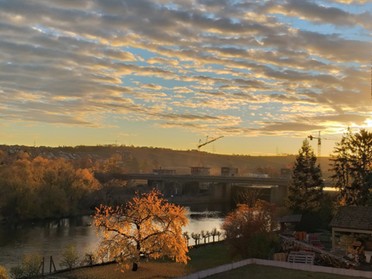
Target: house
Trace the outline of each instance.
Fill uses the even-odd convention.
[[[363,246],[364,252],[366,256],[368,262],[372,253],[372,206],[351,206],[347,207],[341,207],[336,214],[329,225],[332,229],[332,249],[340,248],[345,250],[351,247]]]
[[[288,232],[292,233],[295,231],[295,227],[297,224],[301,222],[302,216],[301,214],[296,214],[294,215],[285,215],[278,219],[278,223],[280,224],[280,231],[283,233]]]

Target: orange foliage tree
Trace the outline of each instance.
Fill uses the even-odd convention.
[[[269,253],[276,241],[273,231],[275,227],[274,216],[274,206],[266,201],[259,200],[251,207],[246,204],[239,204],[237,209],[227,215],[222,226],[226,234],[226,240],[232,251],[233,255],[239,255],[245,257],[267,258]]]
[[[132,270],[136,271],[141,258],[146,258],[157,259],[163,257],[167,257],[177,262],[186,263],[190,259],[187,255],[188,249],[186,241],[182,234],[182,227],[187,224],[186,209],[168,202],[161,195],[158,191],[154,190],[147,194],[137,195],[125,205],[114,207],[103,205],[96,209],[94,220],[95,226],[103,230],[103,240],[100,245],[98,253],[101,257],[106,255],[117,261],[124,267],[128,267],[128,263],[132,263]]]

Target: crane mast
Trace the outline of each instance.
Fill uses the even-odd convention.
[[[320,158],[321,154],[321,133],[319,130],[318,135],[318,137],[313,137],[315,136],[309,135],[308,137],[310,140],[317,139],[318,153],[318,158]]]

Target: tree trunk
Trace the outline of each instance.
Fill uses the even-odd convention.
[[[132,266],[132,271],[137,271],[138,269],[138,264],[134,262]]]

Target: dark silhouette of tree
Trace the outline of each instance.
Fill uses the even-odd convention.
[[[347,205],[366,205],[371,203],[372,175],[372,133],[362,128],[358,133],[354,133],[349,129],[347,133],[342,137],[341,141],[337,143],[331,158],[332,163],[331,168],[334,173],[332,177],[334,180],[336,185],[339,189],[338,203],[342,206]]]
[[[191,233],[191,237],[194,241],[195,242],[195,246],[198,246],[196,245],[200,244],[201,234],[199,233]]]
[[[317,159],[310,145],[308,140],[304,140],[302,146],[296,159],[292,174],[292,181],[288,190],[288,207],[295,213],[302,213],[300,214],[315,212],[319,210],[321,205],[321,201],[323,196],[323,188],[324,184],[319,164],[317,164]]]

